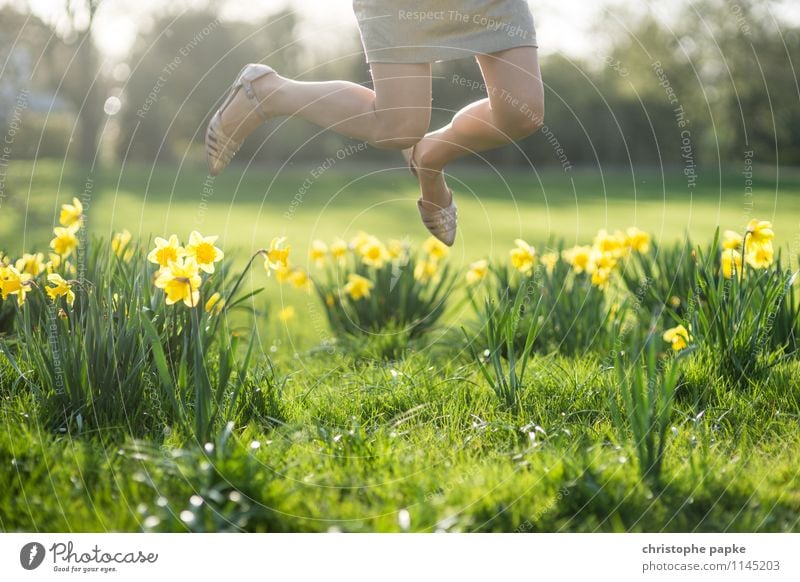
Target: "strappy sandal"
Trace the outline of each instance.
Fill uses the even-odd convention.
[[[226,135],[222,129],[221,117],[223,112],[233,99],[240,88],[244,90],[245,95],[263,120],[266,121],[269,117],[264,111],[252,85],[254,81],[266,75],[275,73],[274,69],[262,64],[248,64],[241,70],[224,102],[211,119],[206,132],[205,141],[207,159],[209,171],[212,176],[218,175],[228,164],[241,147],[242,142],[238,142]]]
[[[450,202],[448,206],[443,208],[439,207],[431,209],[431,203],[424,203],[422,196],[417,201],[417,206],[423,223],[430,233],[442,242],[448,246],[452,246],[455,240],[457,229],[457,208],[454,201],[452,190],[448,189],[450,196]],[[415,146],[401,151],[406,160],[409,170],[415,178],[418,178],[417,170],[413,160],[414,154]]]

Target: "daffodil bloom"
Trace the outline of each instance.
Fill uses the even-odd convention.
[[[70,282],[65,280],[62,276],[56,273],[52,273],[47,276],[47,280],[50,286],[45,287],[47,295],[55,302],[58,297],[65,296],[68,304],[72,306],[76,297],[72,290],[72,286]]]
[[[432,235],[423,242],[423,250],[428,254],[431,259],[436,260],[446,257],[450,251],[449,247]]]
[[[13,266],[9,265],[0,267],[0,294],[3,300],[7,299],[9,295],[17,295],[17,300],[20,307],[24,304],[32,276],[28,273],[21,273]]]
[[[168,266],[159,272],[155,282],[155,287],[165,290],[167,306],[182,301],[187,307],[195,307],[198,303],[202,281],[196,261],[192,258],[183,258],[170,261]]]
[[[641,253],[647,253],[650,247],[650,236],[647,232],[643,231],[636,227],[629,227],[626,232],[625,242],[626,246],[635,251]]]
[[[302,269],[292,269],[288,276],[288,280],[295,288],[300,289],[308,289],[310,284],[310,279],[307,272]]]
[[[438,266],[436,262],[432,260],[428,261],[424,260],[419,260],[416,264],[414,270],[414,278],[419,281],[424,283],[435,279],[438,272]]]
[[[370,296],[370,293],[375,284],[365,277],[352,273],[348,275],[348,281],[343,290],[354,300],[359,300]]]
[[[292,306],[287,306],[278,311],[278,316],[279,320],[283,322],[287,322],[293,319],[296,314],[296,309]]]
[[[49,253],[49,259],[45,266],[46,270],[48,274],[53,272],[61,266],[62,260],[61,256],[55,253]]]
[[[328,247],[325,242],[318,240],[314,240],[309,251],[309,259],[313,261],[318,268],[323,266],[327,257],[328,251]]]
[[[118,257],[122,258],[125,254],[132,237],[131,233],[126,228],[123,231],[115,233],[112,238],[111,245],[112,250]]]
[[[623,256],[627,250],[625,237],[620,231],[610,234],[605,230],[600,230],[595,237],[594,242],[594,248],[605,254],[609,254],[617,258]]]
[[[78,198],[73,197],[72,204],[62,204],[59,219],[60,224],[65,227],[75,227],[75,230],[81,226],[83,213],[83,208],[82,204]]]
[[[204,306],[205,312],[210,313],[213,311],[215,314],[219,314],[222,310],[225,304],[225,300],[221,296],[220,292],[215,292],[209,297]]]
[[[41,253],[32,254],[25,253],[22,257],[15,262],[15,268],[22,273],[27,273],[34,277],[38,276],[41,272],[45,270],[45,265],[43,262],[43,254]]]
[[[512,265],[519,271],[524,274],[529,274],[533,269],[535,257],[535,251],[534,247],[530,245],[522,239],[516,239],[515,242],[516,247],[510,251],[511,261]]]
[[[358,250],[364,263],[376,268],[380,268],[391,259],[391,258],[385,246],[381,241],[374,237],[369,237],[371,238],[359,246]]]
[[[733,276],[735,271],[740,279],[742,276],[742,257],[740,252],[734,249],[725,249],[721,255],[721,268],[724,278],[729,279]]]
[[[743,236],[736,231],[728,230],[723,231],[722,244],[723,249],[741,250],[743,242]]]
[[[361,247],[375,238],[371,235],[363,231],[358,231],[356,235],[351,239],[349,244],[349,248],[354,250],[361,253]]]
[[[277,270],[282,267],[288,267],[290,248],[289,246],[284,247],[282,246],[286,239],[286,237],[274,237],[271,242],[269,248],[264,251],[265,261],[264,266],[269,274],[272,270]]]
[[[191,231],[189,238],[189,242],[184,249],[186,256],[194,258],[201,270],[209,274],[215,273],[215,268],[214,263],[221,261],[224,256],[223,251],[214,245],[219,236],[204,236],[197,231]]]
[[[50,247],[59,255],[64,258],[70,255],[78,246],[79,242],[76,233],[76,229],[74,227],[56,227],[53,229],[54,237],[50,242]]]
[[[610,269],[603,268],[594,269],[591,273],[591,281],[593,285],[601,289],[606,289],[609,284],[611,273]]]
[[[174,262],[185,256],[185,251],[180,245],[177,235],[173,234],[167,239],[158,236],[154,240],[156,247],[149,252],[147,256],[147,260],[152,263],[158,264],[162,267],[168,267],[170,262]]]
[[[329,307],[333,307],[335,305],[336,301],[334,296],[332,293],[328,293],[325,298],[326,305]]]
[[[750,245],[745,256],[746,263],[756,269],[761,269],[769,267],[773,263],[774,253],[773,246],[771,242],[755,245]]]
[[[758,245],[770,242],[775,237],[771,221],[762,221],[758,219],[752,219],[747,226],[747,230],[748,236],[747,245],[753,244]]]
[[[563,259],[570,265],[571,265],[575,273],[580,274],[588,269],[591,261],[591,247],[587,246],[577,246],[563,251],[562,254]]]
[[[604,271],[606,279],[610,275],[611,271],[617,266],[617,258],[612,252],[604,252],[596,248],[591,250],[590,255],[589,262],[587,266],[588,271],[593,274],[598,271]]]
[[[395,239],[392,239],[388,241],[387,250],[392,260],[402,259],[406,258],[408,249],[408,245],[403,241]]]
[[[682,325],[678,325],[665,331],[663,335],[663,340],[671,345],[674,351],[679,351],[687,347],[689,342],[691,341],[688,330]]]
[[[559,257],[557,253],[553,252],[549,252],[544,254],[540,257],[541,264],[545,266],[546,271],[548,274],[552,274],[558,261]]]
[[[293,269],[287,265],[283,265],[278,267],[274,270],[276,277],[277,282],[282,284],[288,282],[290,279]]]
[[[470,264],[466,276],[466,280],[469,285],[473,285],[483,280],[489,272],[489,264],[487,260],[483,259],[474,262]]]
[[[343,264],[346,260],[347,253],[348,249],[348,245],[344,240],[340,239],[336,239],[330,246],[330,252],[331,256],[339,262],[339,264]]]

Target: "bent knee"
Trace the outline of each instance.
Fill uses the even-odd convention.
[[[505,107],[497,113],[495,121],[498,128],[512,139],[517,140],[528,136],[541,129],[544,124],[544,108],[542,103],[529,104],[524,102],[516,107]]]
[[[380,148],[389,149],[406,149],[411,147],[421,140],[427,132],[429,124],[429,118],[421,115],[419,116],[405,116],[401,118],[397,118],[382,120],[377,126],[373,140],[373,145]]]

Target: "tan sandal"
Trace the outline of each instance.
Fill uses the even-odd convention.
[[[242,142],[238,142],[226,135],[222,129],[221,117],[223,112],[233,99],[240,88],[244,90],[245,95],[262,119],[266,121],[269,117],[261,107],[262,103],[258,98],[252,85],[254,81],[266,75],[275,73],[274,69],[262,64],[248,64],[241,70],[224,102],[211,119],[208,126],[205,139],[206,152],[209,171],[212,176],[218,175],[228,164],[241,147]]]
[[[417,206],[423,223],[429,232],[439,240],[448,246],[452,246],[455,240],[457,229],[457,208],[454,201],[452,190],[447,189],[450,195],[450,202],[448,206],[443,208],[426,201],[420,197],[417,201]],[[418,177],[416,167],[413,160],[415,146],[401,151],[408,165],[409,171],[416,177]]]

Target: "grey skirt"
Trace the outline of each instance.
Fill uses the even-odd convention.
[[[368,62],[407,63],[428,63],[496,52],[520,46],[537,46],[533,19],[526,0],[428,0],[421,2],[389,0],[353,0],[353,7],[358,23],[364,48]]]

